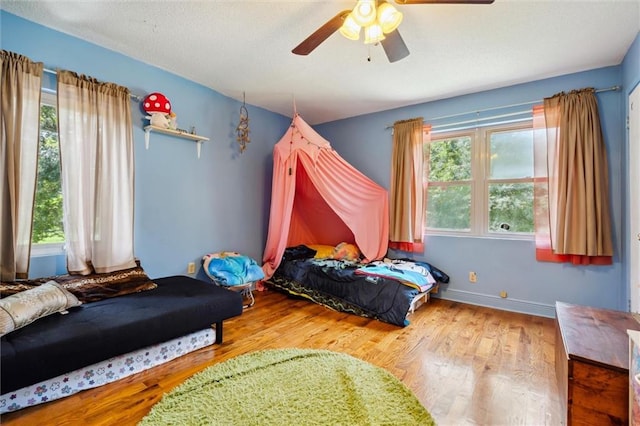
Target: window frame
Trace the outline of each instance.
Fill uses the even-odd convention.
[[[431,235],[519,240],[534,240],[534,233],[505,231],[499,232],[489,230],[489,185],[497,183],[534,183],[534,176],[523,178],[501,179],[489,178],[490,166],[490,140],[491,134],[496,133],[523,130],[533,130],[533,120],[526,120],[515,123],[503,123],[481,126],[471,129],[458,129],[440,132],[431,130],[430,143],[447,139],[458,138],[467,136],[471,138],[471,181],[470,230],[459,230],[427,227],[425,211],[425,221],[423,225],[423,234],[427,236]],[[453,185],[449,182],[437,182],[434,186],[444,187],[458,185],[463,181],[453,181]],[[423,181],[425,198],[426,200],[430,184],[427,173]]]
[[[65,242],[49,243],[35,243],[31,242],[31,248],[30,257],[40,257],[61,255],[65,253]],[[52,90],[42,89],[40,104],[43,104],[56,107],[57,111],[57,93]]]

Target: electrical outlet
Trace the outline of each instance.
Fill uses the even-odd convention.
[[[194,274],[195,272],[195,264],[194,262],[190,262],[189,264],[188,262],[187,273],[190,274]]]
[[[477,274],[475,272],[471,271],[469,273],[469,282],[474,283],[478,282],[477,281]]]

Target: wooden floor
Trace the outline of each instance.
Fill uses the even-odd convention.
[[[554,374],[554,325],[552,319],[501,311],[443,300],[433,299],[410,315],[411,325],[403,328],[351,315],[334,312],[305,300],[293,299],[273,291],[256,294],[256,304],[240,316],[225,323],[224,344],[210,346],[166,364],[99,388],[85,391],[67,398],[4,415],[0,420],[3,425],[135,425],[165,393],[205,367],[251,351],[270,348],[320,348],[347,353],[386,369],[403,381],[430,412],[439,425],[557,425],[561,423],[560,408]],[[212,409],[222,409],[213,402]]]

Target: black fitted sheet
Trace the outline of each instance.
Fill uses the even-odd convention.
[[[155,289],[88,303],[69,309],[68,315],[54,314],[38,320],[27,326],[3,336],[0,340],[0,394],[4,394],[113,357],[205,329],[216,323],[242,314],[242,295],[187,276],[173,276],[152,280],[159,286]]]
[[[267,282],[275,287],[295,295],[302,296],[332,309],[378,320],[403,327],[408,325],[407,315],[413,298],[419,293],[417,289],[406,286],[393,279],[355,274],[355,270],[360,266],[349,262],[335,261],[326,261],[305,258],[289,260],[284,258],[275,273]]]
[[[355,271],[371,265],[335,259],[314,259],[316,251],[304,245],[286,248],[281,263],[271,278],[265,282],[292,295],[303,297],[338,311],[375,319],[403,327],[409,325],[407,317],[412,301],[419,293],[418,289],[406,285],[394,278],[377,274],[360,274]],[[429,263],[408,259],[388,260],[391,265],[395,262],[410,262],[427,270],[437,282],[449,283],[449,276]],[[429,291],[422,287],[421,291]]]

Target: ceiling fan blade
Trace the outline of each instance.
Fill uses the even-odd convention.
[[[415,4],[492,4],[495,0],[393,0],[398,4],[406,5]]]
[[[343,10],[328,21],[308,37],[292,50],[292,53],[299,55],[307,55],[310,53],[336,31],[340,28],[351,10]]]
[[[386,35],[384,40],[380,41],[390,63],[392,63],[400,60],[404,58],[409,55],[409,51],[400,34],[397,29],[392,32]]]

